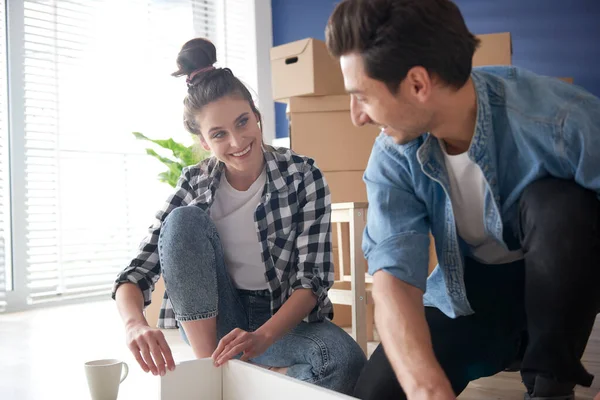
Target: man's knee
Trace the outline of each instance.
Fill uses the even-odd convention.
[[[574,240],[582,235],[589,235],[596,231],[599,220],[599,205],[598,200],[594,192],[580,186],[573,181],[553,178],[545,178],[532,183],[525,189],[521,197],[520,204],[521,230],[522,236],[526,237],[533,233],[543,236],[549,244],[553,242],[552,238],[559,240]]]
[[[575,306],[585,308],[600,303],[600,296],[595,295],[592,286],[600,277],[600,236],[599,232],[600,212],[600,204],[595,193],[576,184],[575,182],[555,179],[544,179],[530,185],[525,191],[521,200],[521,223],[522,247],[525,253],[527,273],[527,296],[530,307],[548,308],[548,304],[552,303],[555,311],[568,312]]]

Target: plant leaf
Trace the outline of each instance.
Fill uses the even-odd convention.
[[[152,156],[156,158],[163,163],[168,166],[174,163],[176,163],[176,161],[170,159],[162,156],[157,153],[152,149],[147,148],[146,151],[147,154]]]
[[[139,132],[131,132],[137,139],[149,141],[163,148],[170,150],[175,158],[179,159],[183,165],[194,165],[209,155],[207,151],[199,152],[195,149],[195,146],[186,146],[175,141],[172,138],[164,140],[158,139],[151,139],[147,137]]]
[[[158,179],[162,182],[168,183],[170,186],[175,187],[181,175],[182,169],[187,166],[194,165],[211,156],[210,152],[195,145],[190,146],[186,146],[173,140],[172,138],[164,140],[156,139],[151,139],[139,132],[132,132],[136,139],[148,141],[166,149],[170,150],[173,156],[172,158],[162,156],[152,149],[147,148],[146,153],[160,161],[168,167],[168,171],[163,172],[158,175]]]
[[[179,178],[179,176],[175,176],[171,171],[167,171],[165,172],[159,173],[158,176],[159,181],[167,183],[172,187],[175,188]]]
[[[145,140],[150,141],[150,139],[146,137],[146,136],[139,132],[132,132],[132,134],[137,138],[135,139],[141,140]]]

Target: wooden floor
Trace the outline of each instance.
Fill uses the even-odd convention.
[[[0,400],[89,399],[82,363],[89,360],[104,358],[119,358],[131,365],[129,377],[121,385],[119,399],[158,399],[158,379],[141,371],[125,345],[122,326],[112,301],[57,307],[21,313],[0,315]],[[523,399],[523,389],[518,373],[503,373],[496,376],[473,382],[461,396],[461,400],[480,400]],[[584,357],[584,363],[591,373],[600,376],[600,321],[599,317]],[[193,358],[190,348],[183,343],[176,330],[165,330],[167,339],[171,346],[176,362]],[[591,400],[600,390],[600,378],[597,378],[592,389],[577,388],[577,400]],[[371,353],[376,346],[377,342],[371,342],[368,347]]]
[[[459,399],[463,400],[482,400],[523,399],[524,388],[520,380],[520,374],[516,372],[514,373],[501,373],[494,376],[478,380],[471,383]],[[576,387],[576,400],[592,400],[596,394],[600,393],[600,316],[596,318],[596,322],[583,357],[583,363],[588,372],[596,376],[591,388]]]

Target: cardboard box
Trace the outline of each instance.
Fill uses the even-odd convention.
[[[324,172],[325,179],[330,189],[332,199],[332,203],[357,202],[367,202],[367,198],[366,187],[362,179],[364,171],[339,171],[335,172]]]
[[[510,33],[506,32],[507,33],[498,33],[477,35],[477,38],[481,40],[479,48],[476,51],[473,58],[473,67],[489,65],[512,65],[512,45]]]
[[[290,146],[296,153],[308,156],[315,159],[319,168],[323,171],[363,171],[366,167],[375,139],[380,133],[379,127],[373,125],[365,126],[359,128],[353,125],[350,115],[350,95],[336,95],[334,96],[302,97],[295,97],[291,98],[288,105],[290,125]]]
[[[311,38],[309,38],[270,48],[273,95],[273,100],[285,102],[291,97],[298,96],[333,95],[345,93],[343,78],[338,60],[331,57],[327,50],[325,42]]]
[[[255,365],[237,360],[229,361],[221,367],[215,367],[211,358],[204,358],[180,363],[176,365],[176,370],[168,372],[160,378],[159,391],[161,400],[194,400],[198,399],[213,400],[278,400],[284,397],[289,400],[321,399],[328,400],[355,399],[352,397],[342,394],[277,373]]]

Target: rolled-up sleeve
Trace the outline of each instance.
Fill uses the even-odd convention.
[[[329,189],[320,170],[311,162],[308,166],[298,192],[299,211],[297,215],[297,229],[296,246],[298,255],[297,260],[297,269],[295,279],[291,285],[291,289],[305,288],[312,290],[317,299],[317,310],[307,317],[311,321],[320,320],[327,316],[322,312],[324,308],[330,308],[327,292],[333,283],[334,277],[332,258],[331,227],[331,198]]]
[[[363,251],[368,262],[370,275],[382,270],[411,285],[425,291],[428,272],[429,246],[429,221],[426,208],[422,201],[415,195],[408,165],[403,162],[403,156],[395,149],[386,148],[386,141],[379,138],[375,144],[364,176],[369,204],[367,224],[363,237]]]

